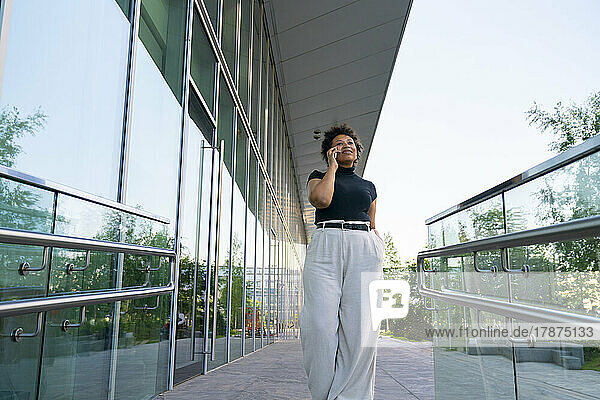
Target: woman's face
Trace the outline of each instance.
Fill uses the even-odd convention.
[[[337,156],[337,162],[344,164],[352,164],[357,158],[357,152],[355,144],[353,139],[349,136],[344,134],[340,134],[335,137],[332,141],[332,147],[336,147],[340,152]]]

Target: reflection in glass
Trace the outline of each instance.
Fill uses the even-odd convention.
[[[270,118],[268,107],[269,98],[271,94],[269,89],[270,83],[269,75],[270,77],[269,60],[269,51],[267,39],[267,33],[263,24],[261,35],[262,43],[261,50],[262,54],[261,59],[261,84],[260,107],[260,127],[259,134],[257,138],[261,154],[264,160],[266,157],[265,150],[266,142],[266,138],[269,116]]]
[[[221,47],[232,77],[235,79],[235,63],[236,41],[237,8],[237,0],[223,0],[223,22],[221,43]]]
[[[165,295],[127,301],[122,303],[118,336],[117,362],[116,366],[115,399],[149,399],[167,390],[169,357],[170,323],[169,318],[171,295]]]
[[[175,97],[181,102],[184,46],[185,28],[186,0],[162,0],[159,7],[154,0],[142,0],[140,10],[139,37],[145,48],[160,71]]]
[[[255,1],[253,10],[252,59],[251,94],[251,112],[250,121],[252,132],[257,141],[259,137],[258,133],[260,113],[260,97],[261,93],[260,88],[261,52],[261,41],[260,37],[261,31],[261,7],[259,1]]]
[[[128,50],[129,22],[115,1],[97,1],[58,3],[39,0],[13,2],[10,23],[0,105],[0,126],[12,134],[2,138],[0,162],[7,166],[108,198],[116,199],[120,157]],[[17,131],[9,128],[19,126]]]
[[[246,312],[245,316],[246,330],[246,338],[245,350],[246,354],[254,351],[256,334],[258,327],[258,315],[256,311],[256,226],[256,219],[257,211],[256,207],[257,183],[257,161],[256,157],[252,151],[250,151],[249,167],[248,174],[248,196],[247,200],[248,206],[247,214],[246,241],[246,271],[245,276],[246,298]]]
[[[112,330],[114,322],[114,307],[111,303],[86,306],[84,314],[80,308],[72,308],[48,311],[45,320],[44,339],[39,394],[39,399],[88,399],[107,398],[111,361]],[[66,333],[61,329],[61,325],[66,319],[73,325],[82,323],[80,327],[72,326]],[[132,371],[137,375],[142,371]]]
[[[600,153],[597,152],[539,178],[526,183],[505,193],[505,198],[507,211],[520,215],[520,224],[513,226],[509,226],[509,232],[545,226],[600,214]]]
[[[129,19],[130,15],[131,1],[129,0],[116,0],[116,2],[122,10],[125,16]]]
[[[446,337],[440,337],[435,340],[433,349],[435,394],[435,399],[454,399],[458,398],[475,399],[491,398],[506,399],[514,399],[515,395],[511,344],[505,341],[494,346],[487,345],[482,346],[477,339],[454,338]],[[433,312],[435,320],[434,325],[441,329],[460,326],[468,323],[472,326],[477,326],[479,321],[483,326],[496,323],[504,323],[504,317],[487,314],[476,317],[477,311],[436,300],[436,307],[441,311]]]
[[[429,247],[432,248],[450,245],[502,234],[505,232],[504,227],[504,218],[502,202],[502,196],[498,195],[494,197],[457,213],[451,215],[441,220],[429,225]],[[521,220],[519,214],[515,212],[507,212],[506,225],[513,227],[519,225]]]
[[[199,15],[194,12],[193,29],[191,51],[191,59],[190,72],[193,81],[209,109],[214,113],[214,95],[215,73],[216,59],[205,32]]]
[[[138,43],[136,62],[136,81],[133,93],[133,110],[128,169],[126,203],[168,218],[171,222],[169,236],[174,235],[177,188],[177,175],[179,158],[181,115],[181,106],[164,79],[142,43]]]
[[[232,268],[231,301],[231,310],[230,351],[232,360],[242,356],[241,349],[241,341],[243,337],[244,295],[245,239],[245,229],[246,207],[245,194],[246,168],[246,164],[248,148],[248,143],[246,134],[238,117],[237,123],[236,136],[236,150],[235,155],[236,159],[235,176],[235,183],[233,193],[232,236],[232,248],[231,252]]]
[[[514,274],[511,278],[511,285],[513,296],[513,301],[526,303],[549,308],[560,309],[572,312],[597,316],[600,312],[600,300],[597,295],[600,291],[600,274],[599,269],[600,237],[569,241],[557,242],[541,245],[529,246],[509,249],[509,266],[514,269],[519,269],[526,265],[531,272],[527,274]]]
[[[37,324],[38,318],[37,314],[28,314],[19,316],[0,318],[0,331],[3,335],[0,336],[0,357],[0,392],[2,398],[11,399],[34,399],[37,388],[42,338],[41,335],[23,340],[19,343],[13,342],[12,338],[7,334],[18,328],[23,328],[24,332],[35,332],[37,328]]]
[[[268,331],[270,339],[275,341],[278,321],[277,314],[277,271],[279,264],[279,246],[277,234],[278,230],[278,226],[277,219],[274,208],[274,206],[271,202],[271,227],[269,249],[269,257],[270,261],[269,266],[268,290],[269,296],[269,312]]]
[[[233,101],[224,80],[221,79],[220,86],[217,137],[218,146],[224,140],[224,163],[225,167],[221,179],[221,205],[219,226],[218,253],[217,267],[218,273],[218,284],[216,300],[217,311],[215,361],[209,361],[208,369],[212,369],[227,362],[226,345],[227,327],[228,283],[230,259],[232,190],[233,179],[232,175],[233,167],[233,120],[234,114]],[[214,325],[212,321],[213,314],[211,313],[211,330]]]
[[[208,12],[213,29],[218,37],[219,36],[218,21],[219,0],[202,0]]]
[[[114,289],[116,281],[116,265],[117,255],[112,253],[96,252],[90,252],[89,259],[85,251],[73,250],[54,248],[52,252],[52,256],[50,276],[49,294],[63,294],[69,292],[77,292],[106,289]]]
[[[51,233],[54,207],[54,197],[53,193],[6,179],[0,177],[0,228],[6,228]],[[36,246],[27,246],[8,244],[0,244],[0,301],[12,300],[43,296],[46,292],[47,278],[47,269],[39,271],[32,271],[25,275],[19,274],[19,267],[27,262],[32,268],[41,268],[44,264],[44,248]]]
[[[54,199],[54,195],[52,192],[40,189],[4,178],[0,178],[0,227],[47,233],[51,232],[52,226]]]
[[[183,182],[184,188],[181,224],[181,251],[179,271],[178,314],[178,322],[176,334],[176,364],[175,379],[178,383],[194,375],[201,373],[203,358],[199,353],[203,350],[206,277],[208,253],[208,240],[212,163],[212,149],[210,145],[213,129],[196,96],[192,95],[190,99],[190,120],[188,125],[185,168]],[[196,354],[192,357],[192,351]]]
[[[247,115],[249,108],[248,100],[249,80],[249,61],[250,51],[252,23],[252,0],[242,0],[241,5],[241,17],[239,63],[239,74],[238,91],[242,105]]]
[[[258,169],[258,201],[257,205],[258,209],[257,219],[256,254],[256,304],[259,324],[257,332],[257,337],[256,344],[257,348],[263,347],[266,343],[266,338],[264,334],[265,320],[265,314],[267,310],[265,302],[265,268],[268,261],[268,253],[265,255],[265,243],[268,243],[268,227],[266,223],[265,200],[265,184],[262,172]]]

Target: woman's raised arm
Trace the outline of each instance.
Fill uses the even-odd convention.
[[[335,153],[339,153],[339,151],[336,147],[332,147],[328,152],[329,167],[325,175],[322,179],[311,179],[308,183],[309,196],[308,194],[309,201],[316,209],[328,208],[332,200],[334,191],[335,175],[338,165],[334,155]]]

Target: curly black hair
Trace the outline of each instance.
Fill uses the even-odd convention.
[[[351,137],[353,140],[356,148],[357,158],[354,162],[355,165],[360,159],[363,148],[362,142],[356,133],[351,127],[344,123],[340,125],[335,125],[325,131],[323,140],[321,144],[321,154],[323,159],[328,165],[328,161],[327,152],[332,146],[333,139],[337,136],[342,134]]]

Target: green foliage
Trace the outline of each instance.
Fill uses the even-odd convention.
[[[384,235],[385,252],[384,253],[384,263],[383,261],[384,268],[395,267],[400,265],[401,263],[399,259],[398,252],[395,246],[392,235],[386,232]]]
[[[0,179],[0,223],[2,227],[38,231],[45,231],[49,224],[50,212],[42,205],[41,192],[25,185],[4,179]],[[22,151],[22,147],[18,144],[19,139],[27,135],[35,135],[45,124],[47,116],[39,110],[29,115],[22,117],[17,107],[5,107],[0,110],[0,164],[7,167],[13,167],[18,156]]]
[[[554,107],[553,111],[547,111],[542,108],[536,103],[526,112],[529,123],[538,127],[543,132],[549,131],[557,137],[550,145],[551,150],[562,152],[596,135],[600,132],[600,91],[590,94],[584,104],[580,105],[573,103],[566,107],[562,102],[558,102]]]
[[[27,134],[34,135],[44,126],[47,115],[38,109],[34,113],[21,118],[20,111],[15,107],[4,107],[0,112],[0,164],[9,167],[13,166],[18,155],[22,152],[22,147],[18,144],[18,140]]]
[[[422,340],[425,328],[430,326],[431,317],[431,313],[424,308],[425,302],[425,298],[418,295],[416,291],[417,285],[416,262],[413,261],[402,264],[399,259],[393,239],[390,233],[384,233],[385,250],[384,261],[384,279],[397,280],[406,280],[410,284],[411,292],[408,316],[402,319],[396,319],[384,320],[381,325],[381,329],[388,332],[390,336],[412,340]]]

